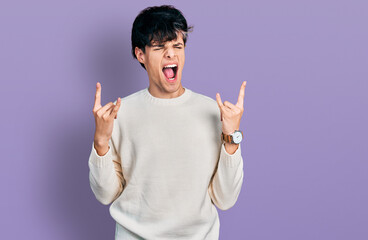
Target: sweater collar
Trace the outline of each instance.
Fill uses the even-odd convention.
[[[149,92],[148,87],[143,90],[143,93],[146,100],[155,104],[162,105],[175,105],[180,104],[184,102],[190,97],[192,92],[190,89],[183,87],[185,90],[179,97],[171,98],[159,98],[155,97]]]

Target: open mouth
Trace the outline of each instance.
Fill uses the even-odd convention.
[[[174,80],[176,76],[178,67],[177,66],[176,64],[170,64],[172,65],[167,65],[162,69],[163,73],[168,80]]]

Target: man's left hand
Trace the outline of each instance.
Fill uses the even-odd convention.
[[[223,104],[219,93],[216,94],[216,100],[218,104],[221,114],[222,127],[222,131],[224,134],[228,134],[228,135],[232,133],[236,130],[239,130],[241,118],[244,111],[243,105],[244,101],[245,89],[246,85],[246,81],[244,81],[241,86],[239,94],[237,103],[235,105],[225,100]]]

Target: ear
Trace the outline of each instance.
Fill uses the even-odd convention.
[[[141,49],[137,47],[135,47],[135,54],[138,61],[143,64],[145,63],[145,55]]]

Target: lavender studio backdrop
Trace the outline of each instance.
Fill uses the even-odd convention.
[[[241,193],[235,206],[226,211],[219,210],[221,224],[220,239],[280,240],[291,239],[307,240],[314,239],[368,239],[367,216],[368,151],[367,146],[368,98],[367,94],[368,32],[368,4],[364,1],[319,0],[305,1],[285,0],[237,1],[117,1],[77,0],[49,1],[0,1],[0,36],[1,160],[0,239],[87,239],[91,240],[114,239],[115,223],[109,214],[108,208],[96,200],[89,186],[87,164],[94,133],[94,119],[92,113],[96,81],[102,82],[102,105],[149,86],[145,71],[130,55],[130,30],[134,19],[140,10],[151,5],[172,4],[182,10],[189,23],[194,25],[194,30],[189,36],[182,82],[185,87],[214,98],[219,91],[223,99],[235,103],[242,80],[246,80],[245,111],[240,125],[247,138],[242,144],[245,176]]]

